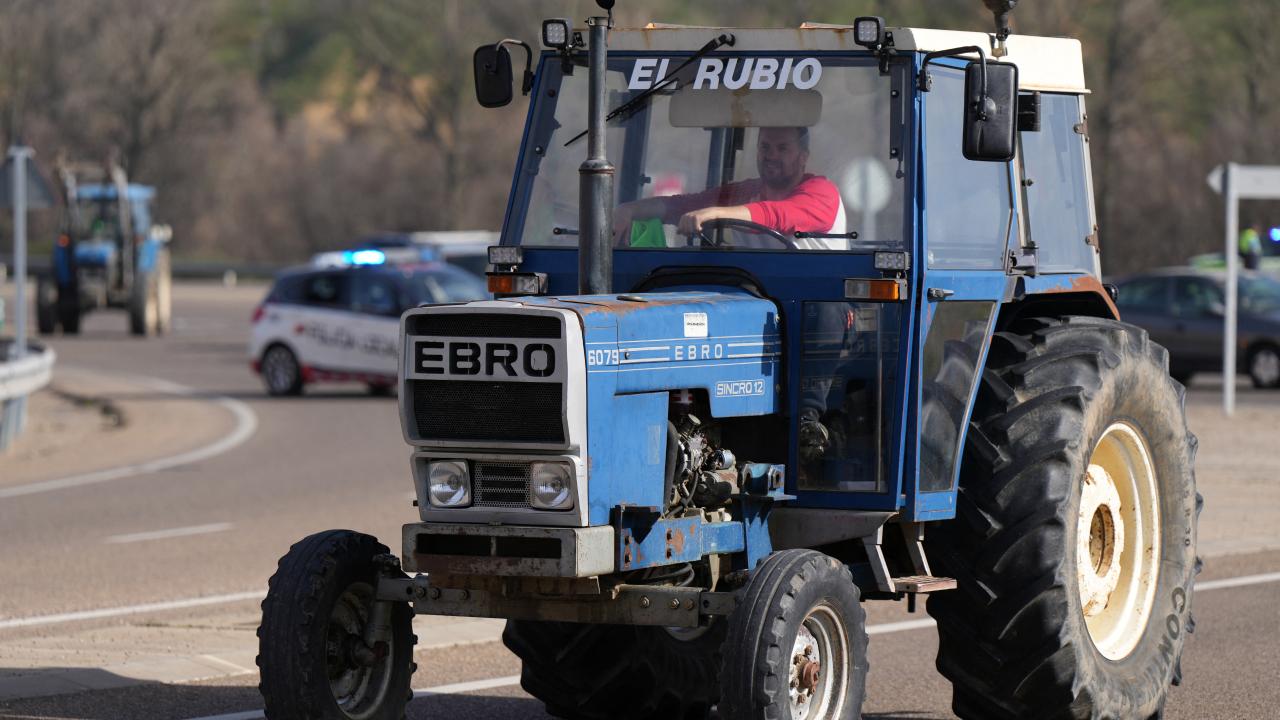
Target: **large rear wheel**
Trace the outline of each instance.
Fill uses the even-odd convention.
[[[157,332],[159,310],[157,301],[158,295],[158,277],[154,271],[142,271],[135,275],[128,308],[130,328],[132,334],[138,336],[151,336]]]
[[[994,337],[967,437],[956,519],[931,530],[927,546],[939,572],[958,579],[960,589],[930,597],[928,609],[939,625],[938,669],[953,683],[953,709],[961,718],[1154,718],[1161,714],[1169,685],[1180,681],[1180,658],[1186,634],[1192,630],[1191,599],[1196,571],[1196,519],[1200,503],[1193,474],[1195,439],[1186,429],[1183,388],[1167,375],[1167,354],[1138,327],[1093,318],[1038,320]]]
[[[36,315],[38,332],[42,335],[50,335],[57,331],[57,290],[51,280],[45,277],[39,277],[37,281],[36,298]]]

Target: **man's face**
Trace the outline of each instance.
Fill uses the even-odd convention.
[[[809,152],[802,149],[799,142],[800,132],[794,128],[762,128],[759,133],[757,148],[757,161],[759,176],[767,186],[776,189],[789,189],[798,183],[804,172]]]

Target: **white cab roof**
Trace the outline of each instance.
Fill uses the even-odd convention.
[[[697,51],[716,33],[727,32],[736,36],[732,51],[763,52],[796,51],[865,51],[853,42],[853,27],[849,25],[829,25],[808,23],[792,29],[720,28],[667,25],[652,23],[644,28],[614,28],[609,35],[609,49],[635,52],[654,51]],[[1001,60],[1018,64],[1021,89],[1055,92],[1086,93],[1081,45],[1076,39],[1013,35],[1007,41],[1008,55]],[[930,52],[975,44],[988,50],[992,45],[994,36],[987,33],[909,28],[887,28],[893,35],[896,49],[905,52]]]

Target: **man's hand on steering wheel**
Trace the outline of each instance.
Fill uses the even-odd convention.
[[[707,236],[707,231],[719,229],[731,229],[742,233],[767,237],[778,242],[788,249],[796,249],[794,239],[775,229],[752,221],[749,212],[744,206],[735,207],[711,207],[693,211],[681,216],[678,226],[678,231],[685,236],[701,240],[703,245],[717,245]]]

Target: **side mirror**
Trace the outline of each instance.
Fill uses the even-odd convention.
[[[967,65],[965,75],[965,96],[963,146],[963,156],[968,160],[1008,162],[1014,158],[1018,120],[1018,74],[1016,64],[974,61]]]
[[[473,55],[474,75],[477,99],[480,105],[487,108],[501,107],[511,103],[513,96],[513,73],[510,54],[506,48],[501,45],[488,44],[478,47]]]
[[[1225,316],[1225,307],[1223,303],[1216,301],[1212,301],[1205,310],[1205,316],[1221,318]]]

